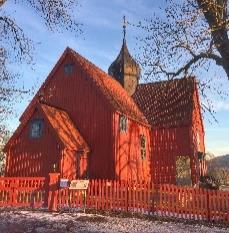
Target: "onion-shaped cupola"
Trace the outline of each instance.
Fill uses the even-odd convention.
[[[110,66],[108,70],[108,74],[117,80],[124,88],[128,93],[131,97],[133,95],[137,87],[140,78],[141,70],[139,64],[133,59],[128,50],[126,41],[125,37],[126,33],[126,21],[124,16],[124,23],[123,27],[124,35],[122,47],[119,54],[116,59]]]

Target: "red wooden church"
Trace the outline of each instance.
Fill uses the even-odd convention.
[[[187,78],[168,81],[144,84],[139,84],[140,72],[140,67],[130,55],[124,38],[121,50],[117,58],[111,65],[107,74],[103,71],[70,48],[66,49],[49,75],[20,118],[21,123],[8,142],[5,148],[7,155],[6,176],[47,176],[49,172],[55,171],[60,172],[61,176],[71,179],[80,178],[91,178],[133,180],[152,180],[157,183],[176,183],[179,165],[179,158],[187,158],[184,163],[186,168],[181,171],[186,175],[190,173],[191,182],[196,184],[202,171],[201,166],[201,161],[204,150],[204,131],[201,114],[197,86],[195,78]]]

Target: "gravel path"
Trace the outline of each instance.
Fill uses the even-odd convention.
[[[97,232],[111,233],[118,232],[140,232],[144,233],[148,232],[155,233],[182,233],[187,232],[210,233],[214,232],[219,233],[229,233],[229,228],[212,227],[201,225],[190,225],[182,223],[167,222],[163,222],[152,220],[146,220],[135,218],[125,218],[105,216],[101,215],[77,213],[73,214],[65,213],[60,214],[56,213],[40,212],[13,210],[8,211],[0,209],[0,233],[53,233],[76,232],[96,233]]]

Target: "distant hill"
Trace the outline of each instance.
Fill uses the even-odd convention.
[[[227,155],[215,157],[211,157],[211,156],[207,158],[208,166],[208,174],[212,176],[218,180],[219,180],[220,184],[223,185],[229,185],[229,154],[227,154]]]
[[[225,168],[229,169],[229,154],[226,155],[220,156],[219,156],[211,158],[208,161],[208,165],[209,167],[208,166],[209,170],[210,170],[218,168]]]

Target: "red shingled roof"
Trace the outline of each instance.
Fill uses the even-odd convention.
[[[59,138],[65,146],[66,147],[72,149],[77,149],[77,150],[81,149],[85,151],[89,152],[89,147],[77,129],[74,125],[67,113],[65,111],[49,106],[45,104],[41,104],[41,108],[45,114],[51,125],[57,134]]]
[[[102,92],[105,97],[109,102],[113,108],[113,109],[118,111],[141,123],[148,124],[147,120],[134,101],[127,93],[121,85],[114,79],[106,73],[76,52],[69,48],[67,48],[51,72],[46,80],[41,87],[23,114],[20,119],[22,121],[30,110],[32,106],[36,103],[38,94],[42,89],[53,77],[55,71],[60,63],[69,52],[75,59],[75,61],[91,80],[96,83],[96,87]]]
[[[26,119],[26,120],[21,123],[15,131],[14,133],[7,143],[4,148],[4,150],[18,137],[29,120],[36,108],[40,110],[44,115],[47,119],[57,136],[66,148],[73,149],[82,150],[86,152],[89,152],[90,150],[88,145],[81,135],[78,130],[74,125],[68,114],[64,111],[48,105],[37,102],[37,104],[33,105],[33,109],[29,112],[29,116]]]
[[[179,126],[190,125],[192,121],[193,103],[193,99],[194,91],[196,87],[195,82],[195,78],[190,77],[188,78],[176,79],[168,81],[164,81],[139,85],[134,95],[132,96],[135,101],[153,128],[175,127]]]

